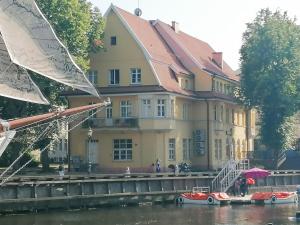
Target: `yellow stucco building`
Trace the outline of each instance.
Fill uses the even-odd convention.
[[[76,156],[81,158],[84,162],[90,161],[103,171],[124,171],[128,165],[132,171],[151,171],[151,165],[159,159],[162,170],[166,169],[171,164],[175,165],[181,162],[188,162],[195,168],[204,170],[220,168],[230,157],[238,159],[245,158],[253,149],[253,140],[255,128],[255,114],[238,105],[232,96],[234,88],[239,86],[239,77],[223,60],[221,52],[215,52],[208,44],[181,31],[178,23],[174,22],[170,25],[158,20],[148,21],[112,5],[106,13],[106,23],[104,43],[104,50],[99,53],[91,55],[91,69],[88,75],[103,96],[109,96],[113,104],[89,119],[89,125],[77,128],[70,135],[70,150],[72,157]],[[71,108],[100,101],[81,92],[75,91],[67,94]],[[93,136],[88,145],[87,131],[89,126],[93,129]]]

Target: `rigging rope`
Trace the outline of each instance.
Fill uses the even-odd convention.
[[[90,111],[96,110],[89,115],[89,116],[82,120],[72,127],[68,128],[66,132],[69,132],[73,130],[86,121],[92,117],[97,113],[101,111],[106,107],[102,106],[98,109],[91,109],[69,116],[57,119],[54,121],[49,122],[50,124],[44,132],[42,132],[34,142],[24,151],[22,153],[0,176],[1,179],[9,170],[24,154],[30,150],[37,140],[38,140],[44,135],[48,132],[53,131],[53,133],[54,133],[60,121],[67,122],[68,125],[71,122],[75,121],[76,117],[80,118],[79,117],[81,114],[86,113]],[[25,167],[31,162],[33,161],[33,158],[29,160],[18,169],[10,175],[1,181],[0,186],[4,184],[11,178],[15,175]],[[46,150],[51,146],[59,141],[58,135],[56,138],[49,143],[46,147],[41,150],[40,149],[40,153],[44,152]],[[71,118],[75,117],[75,119]]]

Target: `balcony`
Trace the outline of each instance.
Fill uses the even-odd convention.
[[[176,123],[175,119],[169,118],[158,118],[155,117],[151,118],[91,118],[85,122],[83,123],[82,128],[86,128],[90,127],[96,129],[101,129],[132,128],[138,128],[142,130],[171,130],[175,129]]]
[[[89,127],[97,129],[98,128],[137,128],[139,127],[137,118],[92,118],[83,123],[83,128],[85,128]]]

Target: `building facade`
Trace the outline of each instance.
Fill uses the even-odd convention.
[[[123,171],[128,166],[134,171],[151,171],[153,163],[159,160],[162,170],[166,170],[168,166],[186,162],[201,170],[219,169],[230,158],[241,159],[246,157],[253,149],[253,139],[255,128],[255,114],[237,104],[233,96],[234,89],[239,86],[239,77],[223,60],[221,52],[215,52],[208,44],[181,31],[178,23],[174,22],[170,25],[158,20],[148,21],[112,5],[106,13],[106,23],[104,43],[104,50],[91,56],[91,69],[88,75],[103,96],[110,96],[112,104],[95,115],[85,125],[73,131],[70,135],[70,149],[72,156],[80,157],[83,162],[89,161],[99,167],[103,171]],[[74,107],[99,102],[99,100],[78,91],[66,93],[69,100],[70,107]],[[93,130],[92,138],[88,139],[87,133],[90,126]]]

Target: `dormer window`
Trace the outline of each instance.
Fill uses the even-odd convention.
[[[113,45],[117,45],[117,40],[116,36],[111,36],[111,43],[112,47]]]

